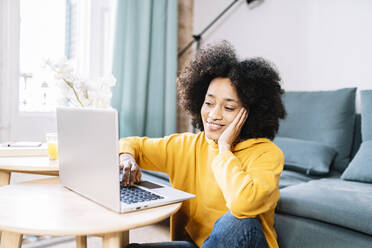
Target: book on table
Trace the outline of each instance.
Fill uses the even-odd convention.
[[[34,142],[23,141],[19,142],[7,142],[0,145],[0,156],[3,157],[11,157],[30,156],[48,156],[47,145],[43,143],[39,142]]]

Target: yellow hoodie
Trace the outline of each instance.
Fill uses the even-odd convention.
[[[233,216],[239,218],[254,217],[258,216],[263,228],[269,247],[278,247],[274,226],[274,211],[280,195],[278,185],[284,162],[284,156],[280,149],[267,138],[249,139],[239,143],[229,151],[219,154],[217,144],[206,137],[204,131],[197,134],[188,133],[176,134],[162,138],[132,137],[120,139],[120,153],[128,153],[132,154],[141,168],[164,172],[168,174],[173,187],[196,195],[196,198],[184,202],[178,215],[182,216],[186,231],[193,241],[200,247],[205,239],[209,236],[217,219],[230,210]]]

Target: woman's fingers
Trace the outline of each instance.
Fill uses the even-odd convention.
[[[221,153],[227,150],[230,150],[233,144],[239,137],[242,128],[248,116],[248,112],[245,108],[241,108],[230,125],[226,128],[219,138],[218,142],[219,148],[220,153]]]
[[[123,153],[124,154],[120,154],[120,163],[119,165],[121,170],[123,170],[123,174],[121,182],[121,185],[125,187],[131,186],[135,183],[137,183],[141,181],[141,179],[142,175],[138,165],[137,165],[136,161],[132,155]]]
[[[136,172],[136,181],[134,182],[139,183],[141,180],[142,175],[140,170],[139,168]]]
[[[125,187],[129,186],[133,186],[135,182],[136,183],[140,182],[142,176],[139,168],[137,164],[133,161],[124,161],[123,164],[123,175],[121,184]]]
[[[219,139],[219,143],[222,144],[225,142],[226,143],[230,145],[237,139],[240,133],[242,127],[247,117],[247,111],[245,108],[241,108],[238,113],[235,117],[231,124],[230,124],[222,134]]]
[[[138,171],[135,164],[132,164],[130,171],[129,181],[129,185],[132,186],[133,186],[136,181],[136,179],[137,171]]]
[[[243,108],[242,107],[236,116],[231,124],[233,124],[233,126],[237,126],[244,113],[244,110],[246,109]]]
[[[248,111],[244,108],[242,108],[243,110],[241,115],[237,124],[237,126],[239,129],[239,131],[244,124],[248,116]]]
[[[123,175],[122,184],[124,187],[129,186],[130,179],[131,163],[129,161],[125,161],[123,167]]]
[[[237,115],[232,123],[232,124],[234,128],[235,132],[239,133],[238,134],[239,136],[240,131],[246,120],[248,115],[247,116],[248,111],[244,108],[241,108]]]

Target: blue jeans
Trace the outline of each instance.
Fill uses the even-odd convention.
[[[203,242],[202,248],[226,248],[224,247],[233,248],[267,248],[268,246],[261,224],[257,218],[247,218],[239,219],[235,217],[229,211],[217,220],[209,237]],[[170,248],[174,247],[187,248],[194,248],[198,247],[194,243],[187,241],[175,241],[171,242],[166,242],[142,244],[130,244],[125,248]]]

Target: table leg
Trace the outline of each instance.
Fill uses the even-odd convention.
[[[4,186],[9,185],[10,181],[10,172],[8,171],[1,171],[0,169],[0,186]],[[0,240],[2,236],[2,233],[0,230]]]
[[[126,232],[121,232],[104,234],[103,237],[103,248],[121,248],[128,244],[129,240],[129,231],[124,231]]]
[[[9,185],[10,181],[10,172],[8,171],[0,171],[0,186],[4,186]]]
[[[121,247],[123,247],[129,244],[129,231],[124,231],[120,233],[121,235],[121,242],[120,240],[121,244]]]
[[[4,231],[2,232],[1,241],[1,247],[4,248],[21,248],[23,235],[18,233],[8,232]]]
[[[76,236],[76,248],[87,248],[87,236]]]

